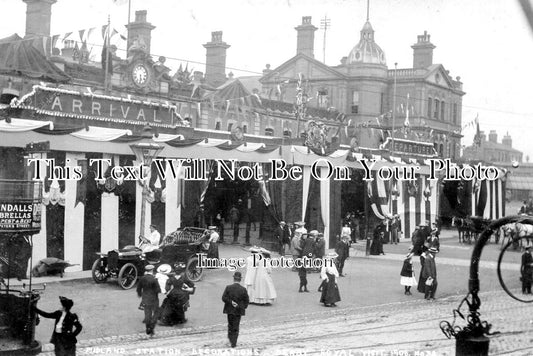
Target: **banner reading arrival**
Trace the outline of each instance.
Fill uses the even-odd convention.
[[[41,228],[41,205],[33,202],[23,201],[14,201],[6,202],[0,201],[0,232],[38,232]]]
[[[178,115],[176,106],[131,99],[105,96],[48,88],[37,87],[33,98],[26,97],[25,103],[27,106],[29,99],[33,101],[33,106],[39,111],[45,112],[52,115],[59,113],[66,116],[78,117],[84,119],[90,118],[105,121],[158,124],[171,126],[180,124],[181,119]]]

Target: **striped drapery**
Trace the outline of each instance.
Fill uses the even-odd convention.
[[[504,200],[505,198],[504,185],[501,179],[498,179],[493,181],[486,180],[480,181],[476,181],[473,183],[472,196],[472,208],[471,215],[482,217],[486,219],[498,219],[505,216],[505,204]]]

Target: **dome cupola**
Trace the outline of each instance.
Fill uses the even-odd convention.
[[[385,53],[374,40],[374,31],[367,17],[367,20],[362,29],[359,43],[353,48],[348,56],[346,64],[348,65],[361,63],[370,64],[386,65]]]

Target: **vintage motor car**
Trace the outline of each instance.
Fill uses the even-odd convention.
[[[201,254],[206,254],[207,251],[205,242],[209,239],[209,230],[201,228],[185,227],[177,230],[166,236],[163,240],[160,249],[145,253],[138,246],[127,246],[122,249],[118,249],[112,250],[106,253],[97,253],[100,257],[93,263],[92,270],[92,277],[96,283],[102,283],[107,281],[109,277],[117,278],[119,286],[124,289],[128,289],[132,288],[143,273],[146,265],[151,264],[157,267],[162,264],[169,264],[176,271],[185,268],[185,272],[189,280],[196,282],[201,279],[203,271],[198,262]]]

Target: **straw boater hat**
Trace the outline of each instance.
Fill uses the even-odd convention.
[[[305,224],[305,222],[303,221],[300,221],[293,223],[297,226],[304,226]]]
[[[255,253],[259,253],[261,252],[261,248],[256,246],[252,246],[249,250],[250,252]]]
[[[338,257],[338,254],[334,252],[330,252],[324,257],[327,258],[332,259]]]
[[[270,251],[266,249],[261,247],[259,250],[259,252],[265,255],[271,256],[270,255],[272,254],[271,251]]]
[[[210,230],[214,230],[217,229],[217,226],[208,226],[209,231]]]
[[[152,271],[154,268],[154,266],[150,264],[146,266],[145,267],[145,271]]]
[[[163,274],[167,274],[171,272],[172,271],[172,267],[168,264],[162,264],[157,268],[157,272]]]
[[[309,232],[309,236],[310,235],[318,236],[319,234],[320,233],[316,230],[313,230]]]
[[[431,253],[438,253],[438,250],[436,248],[432,247],[427,250],[427,251]]]

